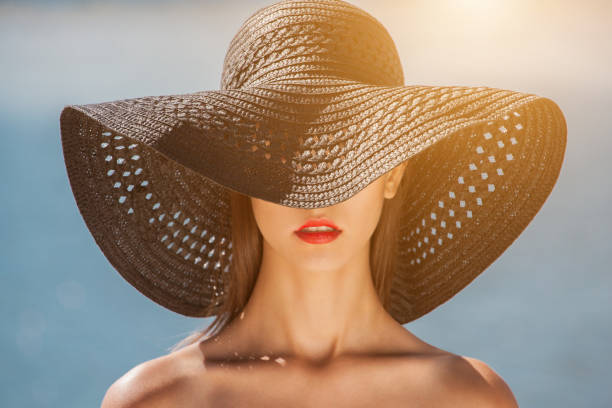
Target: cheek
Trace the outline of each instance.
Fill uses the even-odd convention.
[[[273,230],[274,226],[270,225],[272,222],[273,218],[269,216],[269,212],[265,205],[259,203],[259,202],[252,199],[251,203],[252,207],[253,215],[257,225],[262,235],[266,236],[268,230]]]
[[[351,211],[346,213],[350,216],[347,226],[350,231],[351,239],[365,243],[371,237],[378,224],[382,210],[383,200],[382,196],[378,194],[378,191],[371,191],[371,194],[363,195],[360,200],[352,204]]]
[[[283,240],[287,240],[287,236],[291,231],[291,227],[292,223],[289,211],[285,211],[281,205],[275,205],[259,200],[252,200],[253,214],[257,225],[264,239],[271,243],[281,242]]]

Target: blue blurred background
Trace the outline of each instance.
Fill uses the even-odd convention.
[[[0,298],[1,334],[0,407],[98,407],[108,386],[133,366],[166,353],[167,349],[190,331],[207,325],[211,320],[185,318],[160,307],[129,286],[109,264],[85,226],[73,199],[64,165],[59,132],[59,115],[63,105],[92,103],[143,96],[185,93],[218,88],[224,55],[230,40],[247,17],[273,1],[70,1],[0,1],[0,129],[2,144],[0,151]],[[612,142],[609,120],[612,98],[611,61],[612,3],[608,1],[530,0],[409,0],[353,0],[387,26],[400,52],[407,84],[487,86],[538,94],[555,100],[567,116],[568,140],[564,166],[552,194],[519,239],[477,279],[444,305],[406,327],[422,339],[438,347],[485,361],[509,383],[521,407],[612,407],[612,345],[610,261]]]

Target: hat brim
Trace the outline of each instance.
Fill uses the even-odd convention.
[[[187,316],[212,316],[223,300],[223,274],[229,271],[231,240],[227,189],[282,205],[300,208],[326,207],[347,200],[383,174],[406,160],[414,160],[414,173],[403,181],[410,183],[410,195],[402,205],[400,244],[391,292],[392,315],[399,323],[411,322],[451,298],[490,265],[516,239],[543,205],[558,178],[566,146],[566,122],[560,109],[550,98],[488,87],[438,86],[376,86],[350,81],[330,81],[326,84],[272,83],[244,89],[207,91],[178,95],[154,96],[94,104],[66,106],[60,116],[63,150],[70,182],[79,209],[97,244],[118,272],[142,293],[164,307]]]

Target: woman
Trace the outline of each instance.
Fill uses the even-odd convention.
[[[282,1],[259,11],[246,21],[230,45],[224,66],[221,90],[66,107],[61,116],[62,139],[69,178],[81,213],[101,249],[119,272],[142,293],[171,310],[190,316],[217,316],[211,327],[184,340],[169,354],[138,365],[115,382],[105,395],[102,407],[347,406],[517,407],[509,386],[484,362],[445,351],[423,342],[402,326],[432,310],[466,286],[505,250],[533,218],[554,186],[562,162],[566,135],[564,116],[553,101],[533,95],[490,88],[405,86],[395,46],[381,23],[351,4],[336,0]]]

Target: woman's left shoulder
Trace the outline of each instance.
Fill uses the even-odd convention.
[[[434,365],[436,373],[435,377],[444,384],[445,394],[445,399],[448,398],[449,406],[517,408],[518,404],[510,388],[500,375],[484,362],[475,358],[448,353],[436,356]]]

